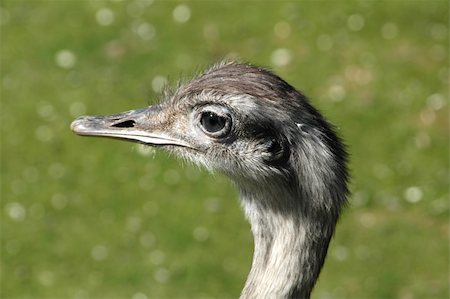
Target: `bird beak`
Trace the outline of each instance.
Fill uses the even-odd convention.
[[[159,120],[158,114],[162,110],[158,104],[147,108],[137,110],[133,110],[116,114],[104,116],[83,116],[78,118],[71,123],[71,130],[79,135],[86,136],[106,137],[137,142],[155,146],[173,145],[192,148],[188,143],[178,138],[166,134],[162,128],[164,127]]]

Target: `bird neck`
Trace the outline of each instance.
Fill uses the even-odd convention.
[[[312,199],[295,197],[295,192],[279,190],[270,192],[259,185],[259,189],[247,190],[241,188],[241,198],[244,211],[251,225],[252,232],[254,236],[254,254],[251,269],[244,288],[241,294],[241,299],[256,298],[309,298],[324,262],[330,239],[333,233],[334,227],[324,227],[327,221],[323,221],[317,213],[312,214],[306,211],[302,203]]]

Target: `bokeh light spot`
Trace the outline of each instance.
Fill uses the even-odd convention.
[[[156,30],[154,26],[151,24],[146,22],[142,22],[138,24],[135,29],[135,33],[143,40],[150,40],[154,38],[156,34]]]
[[[447,37],[448,39],[448,27],[443,24],[438,23],[431,26],[431,36],[436,40],[445,40]]]
[[[346,90],[345,90],[344,86],[343,86],[339,84],[334,84],[329,87],[328,94],[331,100],[335,102],[338,102],[343,100],[346,94]]]
[[[23,221],[26,217],[26,211],[23,205],[17,202],[11,202],[6,205],[6,211],[9,217],[13,220],[19,222]]]
[[[190,20],[191,14],[191,12],[190,7],[184,4],[179,4],[181,5],[176,6],[172,13],[174,21],[178,23],[185,23]]]
[[[333,46],[334,43],[332,38],[328,35],[323,34],[318,37],[316,42],[318,49],[322,51],[326,51],[330,50]]]
[[[285,39],[289,37],[291,33],[291,28],[290,24],[284,21],[279,21],[281,22],[276,23],[274,27],[274,35],[281,39]]]
[[[91,251],[91,256],[94,260],[98,261],[102,261],[106,259],[108,256],[108,251],[106,247],[101,245],[96,245],[98,246],[94,246]]]
[[[159,267],[154,273],[154,278],[158,283],[163,284],[168,282],[170,278],[170,274],[169,270],[163,267]]]
[[[111,25],[114,21],[114,13],[111,9],[107,8],[102,8],[96,12],[96,20],[99,25],[103,26],[107,26]]]
[[[69,69],[74,67],[76,63],[76,57],[74,53],[72,51],[64,49],[57,52],[55,56],[55,61],[58,66],[65,69]]]
[[[398,34],[398,28],[396,24],[391,22],[388,22],[383,25],[381,29],[381,33],[382,37],[389,40],[390,39],[394,39]]]
[[[48,142],[52,140],[53,136],[53,132],[51,128],[48,126],[43,125],[36,128],[35,133],[36,138],[40,141],[44,142]]]
[[[430,95],[427,99],[427,106],[432,109],[435,110],[439,110],[445,106],[446,102],[446,101],[443,95],[437,93]]]
[[[150,261],[153,265],[160,265],[164,263],[165,259],[166,256],[164,252],[160,250],[154,250],[150,253],[149,257]]]
[[[208,229],[202,226],[198,226],[200,227],[196,227],[193,232],[193,236],[196,241],[202,242],[206,241],[209,237],[209,233]]]
[[[40,283],[44,286],[48,287],[52,285],[53,285],[55,279],[54,274],[50,271],[43,271],[38,274],[38,279]]]
[[[365,24],[365,20],[364,17],[358,14],[352,14],[354,15],[350,15],[347,20],[347,27],[352,31],[359,31],[363,28]]]
[[[291,61],[292,57],[291,51],[288,49],[283,48],[279,48],[272,52],[271,57],[271,61],[273,65],[280,67],[288,65]]]
[[[140,292],[133,294],[132,299],[148,299],[147,295],[141,292]]]
[[[168,81],[166,77],[158,75],[159,76],[155,76],[152,81],[152,88],[156,93],[160,93],[168,83]]]
[[[404,194],[405,200],[411,203],[416,203],[422,200],[422,198],[423,194],[421,189],[417,186],[410,186],[412,187],[408,187],[404,192]]]
[[[81,115],[85,114],[86,110],[86,107],[84,103],[82,102],[75,102],[71,103],[69,108],[71,116],[73,117],[77,117]]]

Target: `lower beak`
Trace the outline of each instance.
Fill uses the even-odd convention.
[[[157,146],[170,145],[186,147],[191,147],[187,142],[169,135],[162,130],[164,126],[156,121],[158,113],[162,110],[156,105],[146,108],[137,110],[133,110],[116,114],[104,116],[83,116],[78,118],[71,123],[71,130],[79,135],[86,136],[95,136],[126,140],[143,143],[148,145]]]

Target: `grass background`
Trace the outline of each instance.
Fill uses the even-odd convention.
[[[27,1],[5,0],[0,3],[1,46],[1,298],[237,298],[251,264],[252,237],[239,207],[236,192],[225,178],[208,174],[165,155],[129,143],[77,137],[69,131],[69,123],[81,114],[107,114],[145,106],[157,100],[161,83],[191,76],[202,68],[223,58],[238,56],[247,61],[271,67],[281,76],[308,95],[314,104],[333,122],[337,124],[351,151],[352,189],[351,204],[341,219],[323,271],[312,298],[448,298],[449,273],[448,236],[448,162],[449,1],[261,1],[160,1],[144,0],[122,1]]]

